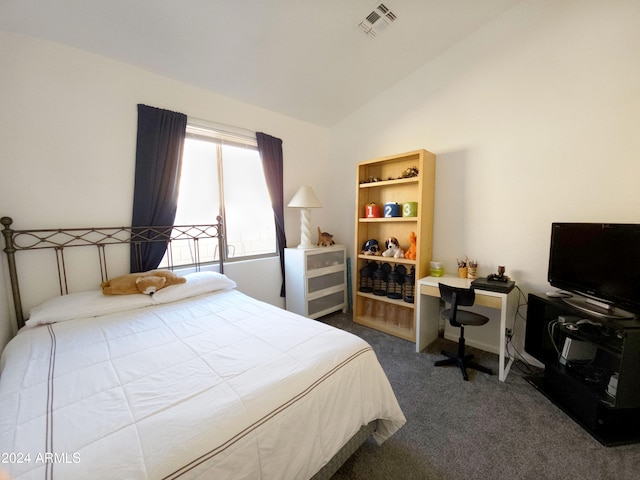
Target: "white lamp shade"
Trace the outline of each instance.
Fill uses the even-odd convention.
[[[311,241],[310,212],[310,208],[321,208],[322,205],[310,186],[301,186],[289,203],[287,207],[300,208],[301,234],[301,242],[298,248],[307,249],[312,248],[315,246]]]
[[[323,206],[314,192],[311,187],[307,186],[301,186],[293,197],[288,204],[288,207],[301,208],[320,208]]]

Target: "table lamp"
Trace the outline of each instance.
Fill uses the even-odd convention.
[[[301,244],[296,248],[303,249],[315,248],[315,245],[311,241],[310,218],[310,208],[321,208],[322,205],[310,186],[301,186],[288,204],[288,207],[296,208],[300,208],[301,234]]]

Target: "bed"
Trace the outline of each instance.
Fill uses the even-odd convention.
[[[214,272],[199,267],[184,275],[188,282],[164,288],[152,295],[103,296],[98,289],[70,293],[65,289],[67,272],[62,252],[85,235],[63,233],[64,242],[50,239],[65,231],[14,231],[6,217],[2,219],[8,265],[19,331],[6,347],[0,361],[0,467],[13,479],[75,479],[98,478],[156,479],[292,479],[329,478],[344,460],[370,435],[380,444],[391,436],[406,422],[392,389],[371,347],[359,337],[256,300],[238,291],[233,280],[224,275],[221,260]],[[35,248],[52,248],[59,259],[57,273],[63,294],[32,308],[28,319],[22,318],[15,252]],[[99,250],[100,270],[106,271],[105,245],[113,240],[98,233],[87,243]],[[203,235],[223,241],[221,224],[208,229],[198,228],[197,239]],[[113,243],[129,243],[137,234],[125,228],[124,238]],[[41,238],[55,245],[44,247]],[[22,247],[19,238],[30,238]]]

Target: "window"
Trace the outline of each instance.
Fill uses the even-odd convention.
[[[184,149],[180,179],[178,205],[174,225],[208,224],[216,223],[216,216],[221,215],[224,223],[226,250],[223,260],[227,261],[277,255],[274,215],[255,138],[204,127],[188,125]],[[193,244],[179,241],[185,245],[174,245],[172,249],[172,262],[175,266],[194,264]],[[213,261],[218,259],[217,240],[199,241],[200,263]],[[161,264],[166,267],[168,263],[166,254]]]

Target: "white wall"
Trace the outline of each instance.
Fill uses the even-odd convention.
[[[549,229],[552,221],[638,222],[640,208],[635,162],[639,149],[640,87],[640,29],[640,1],[525,0],[328,131],[95,55],[32,38],[0,32],[0,161],[3,185],[0,191],[0,215],[13,215],[17,228],[56,226],[86,226],[88,219],[100,225],[129,224],[132,198],[137,102],[175,110],[198,118],[268,133],[284,140],[286,203],[301,184],[311,184],[325,207],[312,211],[312,224],[330,232],[353,253],[355,162],[423,147],[437,154],[434,255],[452,273],[456,258],[467,255],[480,261],[480,273],[486,275],[503,263],[525,292],[547,290],[546,269]],[[299,244],[298,211],[286,210],[286,230],[289,246]],[[0,293],[0,346],[9,335],[9,301]],[[278,282],[272,282],[267,298],[277,297]],[[260,289],[253,277],[247,280],[247,288]],[[0,292],[6,291],[6,277],[0,274]]]
[[[0,216],[12,216],[15,229],[57,227],[130,225],[133,193],[137,112],[136,104],[141,103],[182,112],[192,117],[266,133],[283,139],[285,203],[291,198],[301,183],[310,183],[322,200],[331,194],[331,182],[316,173],[324,171],[329,147],[328,130],[240,102],[96,55],[30,37],[0,32],[0,106],[0,158],[2,185],[0,189]],[[258,282],[257,279],[273,278],[273,272],[280,273],[275,259],[252,271],[242,264],[227,269],[231,277],[234,273],[241,290],[281,307],[285,304],[279,296],[280,280]],[[0,279],[0,350],[11,334],[10,303],[5,293],[7,289],[6,262],[3,258]],[[296,246],[300,239],[298,210],[287,209],[285,222],[289,245]],[[314,220],[321,221],[325,212],[321,209],[314,211]],[[22,285],[24,292],[35,285]]]
[[[331,170],[344,172],[336,181],[336,189],[344,192],[339,201],[348,205],[354,205],[355,162],[425,147],[437,155],[434,242],[434,259],[444,262],[446,272],[454,273],[456,259],[466,255],[479,261],[479,274],[486,275],[502,264],[525,292],[550,290],[546,278],[550,229],[552,221],[640,222],[640,196],[638,192],[638,153],[640,149],[640,1],[613,1],[527,0],[502,15],[405,79],[331,129]],[[353,215],[342,215],[336,231],[352,239],[354,226]]]

